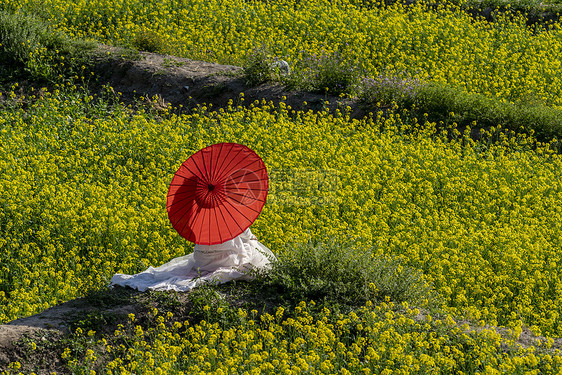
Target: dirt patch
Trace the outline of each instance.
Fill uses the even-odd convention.
[[[50,374],[54,372],[60,374],[69,372],[61,358],[61,354],[63,349],[60,343],[71,331],[72,325],[79,321],[80,317],[95,314],[118,314],[125,317],[130,313],[136,311],[135,306],[129,305],[100,308],[83,298],[79,298],[50,308],[39,314],[24,318],[18,319],[0,326],[0,371],[7,371],[11,363],[18,362],[23,366],[19,370],[25,373]]]
[[[96,60],[95,71],[100,83],[112,87],[119,99],[127,103],[133,103],[141,98],[148,98],[157,106],[163,107],[169,104],[173,107],[187,109],[202,105],[210,105],[214,108],[225,108],[231,100],[234,105],[249,105],[255,102],[264,100],[276,104],[283,102],[295,110],[317,110],[327,109],[332,110],[350,108],[350,117],[361,118],[366,114],[357,101],[338,97],[303,91],[289,90],[281,84],[267,83],[256,86],[247,85],[243,76],[243,68],[236,66],[211,63],[191,60],[186,58],[143,52],[133,56],[127,55],[125,51],[112,47],[104,46],[99,49]],[[242,93],[244,99],[240,100]]]
[[[0,370],[7,371],[11,363],[16,362],[25,364],[19,371],[42,373],[50,373],[54,371],[58,373],[64,372],[64,367],[61,361],[60,352],[56,350],[42,350],[34,353],[30,346],[32,342],[39,343],[55,342],[61,340],[65,333],[69,333],[65,318],[68,314],[83,307],[79,299],[49,309],[40,314],[16,320],[0,326]],[[32,354],[33,359],[29,361]]]
[[[9,370],[10,365],[18,361],[22,367],[18,370],[24,373],[49,374],[55,373],[60,374],[71,373],[61,357],[62,352],[68,344],[67,339],[77,328],[81,328],[84,336],[90,330],[94,330],[99,338],[105,335],[111,336],[119,324],[124,324],[128,321],[128,317],[131,313],[141,320],[148,315],[151,306],[160,305],[177,312],[190,306],[186,295],[174,299],[175,306],[168,302],[173,299],[166,294],[150,293],[143,293],[127,288],[107,288],[109,289],[91,293],[85,297],[76,299],[50,308],[39,314],[9,322],[0,326],[0,372]]]

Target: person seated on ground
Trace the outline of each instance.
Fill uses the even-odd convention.
[[[193,253],[173,259],[167,263],[156,268],[150,267],[146,270],[135,275],[115,274],[111,280],[111,286],[118,286],[129,287],[142,291],[150,290],[163,291],[171,290],[180,291],[188,291],[204,282],[223,283],[234,280],[249,280],[253,278],[253,271],[267,270],[275,259],[274,254],[267,247],[260,243],[248,227],[243,233],[232,239],[216,245],[207,245],[195,244]]]
[[[247,280],[252,278],[252,270],[266,270],[275,257],[272,252],[258,241],[249,228],[261,211],[265,203],[268,190],[268,179],[267,170],[263,161],[255,152],[244,145],[233,143],[219,143],[204,148],[189,157],[180,167],[171,181],[167,197],[167,206],[168,216],[173,227],[183,237],[195,244],[193,253],[174,259],[159,267],[150,267],[145,271],[135,275],[117,274],[112,277],[110,284],[131,287],[140,291],[151,290],[165,290],[188,291],[203,282],[224,283],[233,280]],[[232,238],[224,242],[224,238]]]

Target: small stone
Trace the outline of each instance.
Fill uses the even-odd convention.
[[[280,74],[286,75],[290,74],[290,67],[288,63],[284,60],[277,60],[271,64],[273,68],[278,70]]]

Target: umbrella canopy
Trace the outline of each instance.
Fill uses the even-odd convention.
[[[268,190],[268,174],[262,159],[253,151],[244,145],[233,143],[220,143],[201,149],[186,160],[180,167],[172,179],[167,196],[167,206],[168,216],[173,226],[181,236],[194,243],[206,245],[219,244],[236,237],[249,227],[259,215],[266,201]]]

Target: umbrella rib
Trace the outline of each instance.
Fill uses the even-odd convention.
[[[213,212],[215,217],[216,227],[216,228],[220,228],[219,220],[216,211],[219,211],[220,213],[220,210],[214,210]],[[224,242],[221,231],[219,230],[217,231],[219,238],[219,243],[223,243]],[[222,213],[221,214],[222,216]]]
[[[172,207],[172,206],[180,203],[186,200],[191,199],[194,195],[195,194],[190,194],[189,196],[181,198],[181,199],[176,200],[167,206],[168,207]],[[171,194],[168,196],[173,196],[177,194]]]
[[[240,224],[239,224],[237,219],[234,217],[229,209],[226,209],[226,211],[229,215],[234,223],[238,226],[239,229],[243,231],[244,230]],[[244,215],[237,210],[242,216],[248,220],[245,215]]]
[[[211,179],[212,164],[214,149],[216,148],[214,147],[209,146],[208,148],[207,146],[207,152],[211,152],[209,157],[203,157],[207,154],[202,154],[202,162],[204,171],[208,182],[210,183]],[[206,164],[209,163],[208,165]]]
[[[209,181],[210,182],[212,181],[213,173],[213,163],[215,151],[216,147],[212,147],[210,148],[211,152],[211,155],[208,161],[209,164],[207,172],[208,173]],[[216,164],[215,167],[216,169]]]
[[[227,201],[228,203],[228,195],[223,191],[221,191],[220,194],[220,201],[221,205],[220,206],[224,207],[224,205]],[[238,223],[236,219],[228,209],[226,209],[226,211],[230,216],[233,222],[237,225],[239,229],[243,229],[242,228]],[[223,214],[223,218],[226,224],[226,219]],[[219,210],[221,213],[222,216],[222,210]],[[218,196],[217,199],[218,200],[219,200]],[[230,235],[231,233],[229,229]]]
[[[175,205],[179,204],[187,200],[193,200],[193,198],[195,194],[191,194],[187,196],[176,200],[175,201],[168,205],[167,203],[167,208],[172,207]],[[170,195],[168,196],[173,196],[171,195]],[[183,208],[183,207],[184,206],[180,207]],[[180,210],[176,211],[177,212]]]
[[[264,190],[268,190],[268,187],[264,187],[262,188],[260,183],[263,182],[267,182],[267,180],[263,179],[259,179],[257,180],[243,181],[243,183],[251,184],[258,184],[261,186],[257,187],[249,187],[244,190],[260,190],[260,191]],[[231,182],[225,182],[224,186],[228,188],[229,189],[233,187],[238,187],[239,183],[233,181]]]
[[[204,186],[202,188],[196,189],[195,193],[198,198],[203,201],[206,201],[206,198],[209,192],[207,188]]]
[[[229,198],[233,198],[234,200],[234,196],[239,196],[243,197],[247,195],[244,193],[240,193],[235,191],[231,191],[233,192],[229,192],[226,196]],[[259,193],[263,193],[269,191],[267,190],[259,190],[255,189],[251,190],[249,189],[245,191],[258,191]],[[258,196],[260,195],[262,194],[258,194]],[[256,199],[257,201],[257,198]]]
[[[232,195],[236,195],[241,197],[243,198],[247,195],[240,193],[232,192],[232,193],[225,195],[229,198],[236,202],[240,203],[240,200],[238,200]],[[251,198],[257,201],[264,202],[267,200],[257,198]],[[262,191],[267,191],[265,190],[259,190]],[[248,206],[244,204],[243,206]]]
[[[222,191],[216,191],[215,194],[211,195],[211,198],[214,204],[213,207],[219,206],[222,203],[224,194]]]
[[[223,167],[224,164],[227,159],[228,153],[230,151],[226,151],[226,153],[225,157],[222,158],[221,165],[216,168],[216,172],[217,174],[222,171]],[[222,142],[221,147],[219,154],[219,159],[221,155],[224,148],[222,145],[228,145],[232,146],[230,148],[231,151],[234,147],[234,144],[230,143],[231,144],[223,143]]]
[[[245,165],[241,166],[240,165],[236,165],[232,168],[230,170],[226,171],[223,180],[219,181],[222,183],[229,177],[230,177],[232,173],[235,169],[235,166],[239,170],[244,169],[257,162],[264,166],[255,170],[256,173],[265,169],[267,172],[267,170],[261,159],[255,159],[250,161]],[[250,171],[254,172],[254,169]],[[260,157],[256,155],[258,158]]]
[[[229,181],[224,183],[225,191],[228,191],[233,189],[242,190],[257,190],[262,189],[262,185],[265,185],[267,182],[267,180],[256,180],[246,181],[241,178],[238,181],[234,180]]]
[[[218,230],[219,226],[217,215],[216,213],[217,209],[216,207],[220,205],[221,201],[220,203],[217,192],[213,193],[208,192],[206,198],[209,197],[208,198],[210,202],[210,206],[214,209],[209,210],[209,218],[208,222],[209,226],[209,242],[215,242],[210,240],[212,236],[210,231],[213,227],[211,224],[212,220],[212,216],[214,216],[217,225],[216,227],[220,243],[222,243],[223,242],[222,235],[220,230]]]
[[[205,221],[205,213],[208,211],[203,209],[204,207],[202,206],[198,206],[200,207],[199,211],[202,212],[203,217],[201,219],[202,222]],[[201,239],[201,232],[203,231],[203,227],[201,224],[201,227],[199,229],[199,235],[195,237],[198,239]],[[194,214],[192,220],[189,221],[191,227],[193,224],[197,218],[196,214],[195,216]],[[199,196],[201,196],[201,200],[204,200],[205,197],[202,195],[205,193],[199,193]]]
[[[244,170],[244,174],[237,176],[236,179],[235,179],[231,177],[235,174],[234,173],[230,175],[226,180],[224,183],[225,186],[229,186],[233,184],[235,185],[241,182],[247,183],[250,182],[262,181],[264,179],[257,178],[259,179],[245,180],[245,179],[250,173],[248,173],[247,174],[247,170]],[[240,171],[242,170],[239,170],[235,172],[235,173]],[[255,173],[251,173],[252,174],[254,174]]]
[[[227,199],[226,201],[225,199],[225,204],[227,203],[242,216],[247,220],[251,222],[253,221],[249,218],[243,213],[234,205]],[[260,212],[254,209],[250,206],[244,206],[250,209],[255,212],[259,213]],[[240,225],[239,226],[240,228]]]
[[[194,224],[197,219],[197,217],[202,212],[204,216],[205,212],[206,212],[202,206],[198,205],[195,213],[193,213],[194,209],[192,208],[186,211],[176,220],[172,220],[172,219],[176,218],[177,214],[182,211],[178,210],[170,217],[172,222],[180,222],[187,214],[189,217],[184,224],[182,228],[178,231],[180,234],[183,233],[186,227],[190,227]],[[176,202],[180,202],[186,200],[194,196],[199,196],[203,201],[205,197],[201,197],[205,193],[196,192],[188,197]],[[200,228],[199,236],[195,238],[200,238],[202,228]]]
[[[176,183],[172,183],[168,186],[173,187],[171,186],[180,187],[184,187],[193,188],[197,186],[197,183],[188,184]],[[177,190],[179,190],[178,188]]]
[[[205,180],[205,178],[207,178],[206,174],[202,171],[197,163],[195,158],[192,157],[191,159],[193,162],[193,163],[197,169],[199,173],[199,176],[201,176],[201,179]],[[196,175],[197,177],[197,174],[193,174]]]
[[[234,238],[234,236],[232,236],[232,231],[231,233],[230,228],[227,223],[227,220],[224,214],[222,209],[218,209],[219,212],[225,225],[228,230],[230,239]],[[226,210],[229,214],[236,225],[240,228],[240,227],[236,221],[229,212],[230,211]],[[218,214],[217,217],[218,219]],[[222,239],[221,240],[222,242]]]
[[[219,228],[219,214],[218,216],[217,211],[219,212],[223,222],[225,226],[228,231],[228,238],[224,239],[220,230],[217,231],[220,239],[220,244],[234,237],[231,237],[232,233],[228,227],[226,219],[223,214],[221,207],[222,207],[225,200],[226,196],[223,191],[217,191],[217,193],[212,196],[213,203],[215,208],[213,212],[215,215],[215,220],[217,224],[217,228]]]
[[[241,200],[242,199],[237,199],[231,195],[227,195],[228,198],[242,205]],[[253,200],[266,203],[266,199],[262,199],[255,197],[257,198],[252,198]],[[246,196],[244,194],[236,193],[234,193],[234,192],[231,194],[240,196],[242,198]],[[244,206],[252,209],[250,205],[244,205]],[[257,210],[256,212],[258,212]]]
[[[211,201],[211,207],[216,207],[216,203],[220,203],[218,200],[217,194],[211,194],[210,192],[206,192],[201,195],[205,194],[204,195],[203,200],[207,201],[207,200]],[[209,231],[208,240],[207,242],[211,243],[212,233],[211,235],[210,229],[214,227],[211,225],[212,219],[213,214],[215,214],[215,219],[216,221],[216,216],[215,209],[211,210],[207,210],[208,216],[208,225]],[[218,230],[220,243],[222,243],[222,237],[219,230]],[[203,227],[201,227],[200,230],[199,238],[201,238],[201,234],[203,230]],[[217,223],[218,225],[218,220]]]
[[[231,168],[231,165],[239,154],[244,151],[241,147],[234,156],[232,156],[225,168],[221,170],[221,175],[223,175],[222,179],[216,183],[218,184],[223,183],[229,176],[231,171],[238,166],[235,163]]]
[[[200,175],[201,171],[199,169],[192,156],[192,157],[188,159],[183,163],[182,164],[179,169],[176,173],[177,176],[185,179],[186,177],[181,174],[183,172],[181,169],[182,167],[186,169],[190,174],[191,172],[191,176],[187,177],[188,178],[190,178],[194,176],[198,176],[198,173],[193,171],[190,167],[194,163],[196,168]]]
[[[191,220],[187,219],[185,223],[181,229],[181,231],[177,231],[180,233],[180,236],[184,231],[187,225],[189,224],[190,228],[191,226],[194,218],[196,218],[198,213],[202,210],[202,207],[201,206],[197,206],[196,208],[196,212],[195,214],[191,214],[190,217]],[[184,213],[180,218],[178,221],[178,222],[191,212],[193,211],[193,205],[192,208]]]
[[[209,210],[208,213],[208,226],[207,230],[208,234],[208,242],[211,243],[211,230],[213,227],[211,226],[212,218],[214,211],[215,210]],[[201,228],[201,231],[203,231],[203,228]]]
[[[180,192],[170,193],[166,196],[171,197],[176,196],[180,196],[184,195],[184,197],[180,198],[181,200],[177,202],[179,202],[187,198],[196,196],[198,194],[194,191],[190,192],[182,191],[184,192]],[[175,203],[176,202],[172,203],[175,204]]]
[[[186,196],[174,201],[170,204],[166,204],[166,207],[171,207],[174,205],[196,196],[197,193],[195,192],[189,192],[190,194]],[[185,194],[185,192],[181,192],[183,193],[178,193],[168,194],[168,197],[177,196],[175,195],[181,194]]]
[[[267,179],[258,177],[257,178],[249,180],[244,180],[245,183],[258,183],[263,181],[267,181],[265,180]],[[232,182],[227,181],[223,184],[228,185],[235,184],[237,183],[231,180]]]
[[[186,179],[194,177],[197,179],[194,183],[195,186],[193,187],[196,191],[199,184],[200,185],[201,184],[199,176],[201,175],[201,172],[198,167],[194,160],[193,159],[192,161],[199,173],[199,174],[196,173],[191,170],[187,165],[188,160],[192,159],[188,159],[181,165],[185,168],[193,175],[187,178],[176,173],[176,176]],[[175,185],[174,183],[174,186],[178,186],[187,185],[185,184]]]
[[[177,171],[174,176],[180,177],[184,179],[188,179],[195,175],[185,164],[186,164],[187,160],[185,162],[181,164],[179,169]],[[184,175],[184,173],[187,173],[187,176]],[[181,169],[184,168],[185,170],[185,171]],[[191,176],[188,175],[191,174]]]
[[[199,192],[196,190],[192,191],[194,192],[190,192],[190,194],[178,200],[173,202],[171,205],[167,205],[167,207],[171,207],[173,205],[181,202],[187,199],[189,199],[193,197],[199,197],[201,196],[201,192]],[[180,192],[182,193],[175,192],[177,193],[168,194],[168,196],[174,196],[180,194],[186,194],[186,192]],[[199,184],[198,182],[197,185]]]
[[[193,178],[194,176],[193,172],[188,169],[187,171],[191,173],[193,175],[187,176],[186,176],[179,174],[179,170],[174,176],[175,177],[180,178],[184,180],[188,180]],[[174,185],[173,180],[172,181],[171,185]],[[186,167],[185,167],[186,169],[188,168]]]
[[[181,229],[181,231],[177,231],[181,234],[185,230],[186,226],[187,226],[191,227],[197,218],[197,217],[203,209],[203,207],[198,204],[194,204],[191,209],[182,214],[178,220],[178,222],[182,220],[186,215],[190,215],[190,216]],[[202,195],[196,191],[192,195],[196,197]],[[196,206],[196,212],[193,214],[190,213],[194,211],[193,207]],[[184,200],[187,199],[186,197]]]
[[[169,191],[168,195],[166,196],[171,196],[173,195],[191,193],[189,194],[194,194],[196,190],[197,184],[187,185],[180,185],[170,184],[170,187],[175,186],[173,187],[177,187],[176,191],[172,192]],[[187,189],[180,189],[183,187],[187,187]]]
[[[225,143],[221,143],[219,148],[217,157],[215,158],[217,159],[214,167],[210,169],[210,180],[213,181],[214,181],[216,175],[220,169],[221,168],[217,166],[217,164],[220,159]],[[223,158],[223,162],[224,164],[224,160]]]
[[[199,239],[200,242],[203,228],[203,225],[201,225],[199,229],[199,233],[197,237],[195,237]],[[202,215],[201,222],[204,222],[206,210],[202,210],[202,214],[200,215]]]

